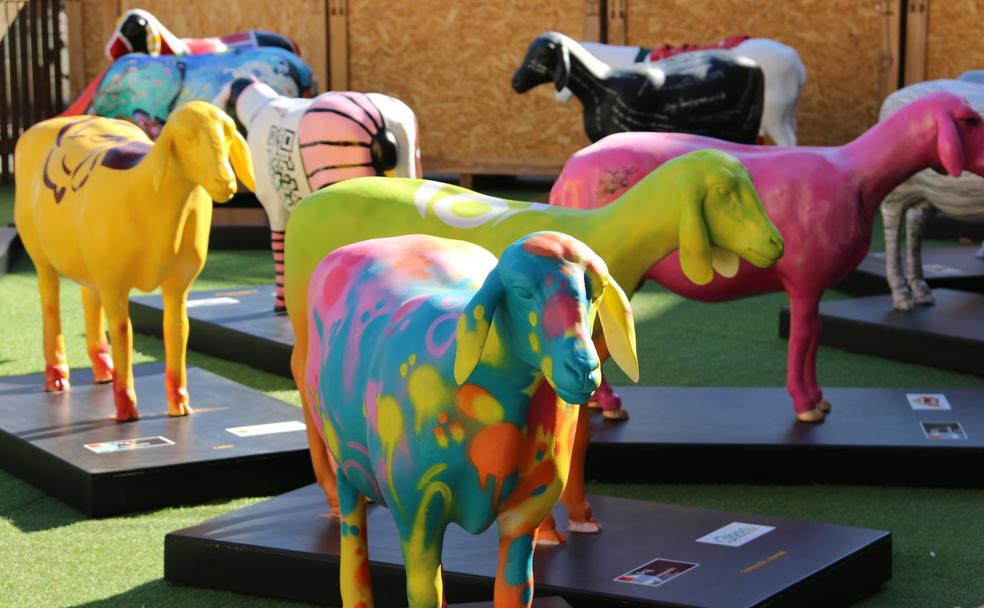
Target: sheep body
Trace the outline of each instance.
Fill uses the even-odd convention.
[[[276,274],[276,310],[283,311],[283,235],[290,212],[304,196],[341,180],[370,175],[389,175],[412,178],[421,176],[417,121],[413,111],[399,99],[376,93],[326,92],[314,98],[292,98],[279,95],[269,86],[259,82],[235,81],[228,102],[247,132],[247,140],[254,160],[257,182],[256,195],[269,217]]]
[[[118,420],[138,418],[131,363],[132,336],[128,314],[128,294],[133,287],[145,291],[163,288],[168,413],[175,416],[190,413],[186,388],[185,355],[188,327],[184,301],[191,283],[201,270],[206,258],[213,199],[223,203],[237,191],[236,173],[250,189],[253,182],[249,153],[230,118],[209,103],[195,102],[179,107],[155,145],[138,127],[124,121],[88,116],[55,118],[36,124],[19,138],[15,152],[15,221],[24,246],[36,267],[42,303],[46,390],[61,391],[68,389],[68,372],[59,317],[59,275],[67,276],[82,286],[88,348],[96,382],[113,381]],[[103,310],[109,319],[112,359],[104,339]]]
[[[937,210],[957,219],[974,222],[984,221],[984,178],[967,171],[956,177],[941,175],[929,168],[912,176],[886,196],[881,206],[884,225],[886,249],[886,274],[892,293],[893,307],[898,310],[911,310],[914,304],[932,304],[934,300],[930,289],[924,278],[921,251],[921,240],[925,223],[932,211]],[[968,80],[934,80],[910,85],[889,95],[882,104],[879,120],[884,120],[906,105],[933,93],[946,92],[961,96],[978,112],[984,111],[984,85]],[[901,243],[903,231],[906,235],[905,273],[902,269]],[[983,246],[977,256],[984,254]]]
[[[569,160],[551,191],[550,202],[559,206],[593,208],[613,201],[644,176],[664,162],[697,149],[714,148],[733,154],[748,167],[769,216],[776,223],[788,248],[776,266],[755,268],[742,263],[733,278],[721,277],[699,286],[682,275],[672,256],[654,265],[646,276],[688,299],[717,302],[784,289],[789,296],[791,321],[787,365],[787,385],[798,420],[821,421],[829,407],[816,380],[816,355],[820,329],[818,303],[825,289],[837,283],[859,264],[869,248],[873,216],[886,194],[915,173],[927,167],[943,167],[954,175],[964,169],[984,174],[984,130],[979,126],[980,116],[963,100],[947,93],[937,93],[910,104],[845,146],[783,148],[735,144],[692,135],[664,133],[627,133],[613,135],[576,153]]]
[[[720,41],[728,45],[687,48],[673,54],[686,53],[713,48],[721,48],[731,53],[751,59],[761,68],[764,76],[764,103],[762,112],[760,133],[770,136],[779,146],[795,146],[797,142],[795,114],[801,91],[806,82],[806,71],[796,50],[775,40],[764,38],[737,38]],[[656,63],[668,56],[664,49],[648,49],[643,47],[625,46],[588,42],[581,42],[585,49],[590,53],[611,66],[628,66],[639,62]]]
[[[306,378],[309,404],[319,433],[338,465],[339,494],[342,504],[342,572],[354,572],[369,565],[364,539],[365,513],[357,507],[365,495],[388,507],[401,536],[410,606],[440,606],[442,598],[438,580],[444,528],[453,521],[474,535],[500,521],[501,571],[496,584],[496,605],[528,605],[522,598],[532,598],[532,580],[527,571],[535,541],[530,533],[551,509],[566,480],[577,415],[576,407],[550,399],[537,387],[548,382],[577,403],[585,401],[600,381],[600,362],[591,340],[588,320],[594,292],[619,308],[631,334],[631,318],[626,296],[608,280],[604,263],[582,244],[563,234],[542,232],[530,235],[505,249],[499,262],[485,249],[467,242],[417,235],[368,240],[334,250],[315,270],[308,289],[309,333]],[[341,583],[345,607],[371,603],[369,578],[342,576]]]

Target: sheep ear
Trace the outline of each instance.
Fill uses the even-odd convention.
[[[640,374],[636,343],[636,338],[634,322],[629,301],[625,293],[613,279],[609,278],[598,302],[598,313],[606,343],[610,354],[615,362],[634,383],[639,381]]]
[[[713,252],[702,212],[704,193],[702,189],[695,187],[682,187],[678,194],[682,197],[679,230],[679,251],[681,267],[685,275],[695,284],[702,285],[708,284],[713,278]]]
[[[505,294],[498,271],[493,269],[488,275],[481,288],[476,292],[463,311],[459,319],[456,331],[456,348],[454,374],[456,383],[460,386],[465,383],[480,361],[491,328],[493,313]]]
[[[553,71],[553,78],[556,90],[559,94],[566,89],[570,74],[571,69],[570,50],[562,43],[558,43],[560,54]]]
[[[152,185],[155,193],[160,193],[162,188],[164,177],[168,169],[173,151],[173,138],[171,132],[165,127],[154,145],[155,148],[160,147],[164,148],[159,156],[160,162],[159,166],[155,168],[152,173]]]
[[[944,168],[950,176],[958,176],[962,173],[964,166],[963,144],[953,118],[947,115],[938,121],[937,145],[939,158]]]
[[[237,131],[233,130],[231,135],[230,148],[230,161],[235,172],[244,186],[249,190],[255,192],[255,177],[251,155],[246,141]]]
[[[739,259],[738,255],[731,251],[716,246],[712,246],[712,265],[714,270],[719,274],[727,278],[735,277],[739,269]]]

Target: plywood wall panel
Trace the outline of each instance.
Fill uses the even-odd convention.
[[[85,83],[89,82],[99,74],[110,63],[104,54],[105,45],[114,27],[119,14],[119,2],[115,0],[81,0],[82,12],[82,28]]]
[[[984,23],[984,3],[979,0],[930,0],[928,5],[927,59],[926,79],[954,78],[965,71],[973,69],[984,69],[984,38],[981,34],[981,28]]]
[[[415,110],[420,124],[424,169],[459,167],[466,161],[475,167],[525,159],[531,163],[559,165],[572,153],[588,143],[582,126],[580,104],[575,100],[563,105],[554,100],[552,84],[540,86],[520,96],[510,88],[511,75],[518,67],[532,38],[545,31],[554,30],[579,38],[585,25],[585,3],[581,0],[497,0],[450,2],[442,0],[418,0],[412,3],[394,3],[387,0],[348,0],[348,21],[350,84],[354,90],[382,92],[401,98]]]
[[[803,145],[838,145],[853,139],[876,121],[882,97],[880,81],[884,70],[882,12],[884,6],[881,0],[694,0],[627,0],[626,19],[627,44],[646,46],[706,42],[737,34],[776,39],[797,48],[809,76],[798,107],[799,140]]]

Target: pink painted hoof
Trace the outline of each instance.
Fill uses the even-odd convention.
[[[592,408],[600,408],[606,411],[613,410],[621,410],[621,399],[614,391],[607,381],[603,380],[587,405]]]

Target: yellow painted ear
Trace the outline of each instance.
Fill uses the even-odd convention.
[[[230,161],[235,172],[242,184],[249,190],[255,192],[255,177],[251,155],[246,141],[237,131],[233,131],[230,143]]]
[[[615,362],[633,382],[639,382],[640,373],[636,344],[635,327],[630,305],[625,293],[613,279],[609,278],[598,302],[598,311],[606,343],[610,354]]]
[[[699,285],[705,285],[713,279],[712,250],[702,211],[704,195],[703,191],[692,187],[685,187],[680,189],[681,205],[679,232],[679,249],[681,268],[688,279]]]
[[[737,275],[739,267],[739,259],[738,255],[731,251],[716,246],[712,246],[712,265],[714,270],[719,274],[727,278],[731,278]]]
[[[456,382],[459,386],[465,383],[480,361],[491,327],[494,312],[503,296],[503,287],[497,270],[492,270],[481,287],[469,302],[459,318],[456,333],[456,348],[454,373]]]
[[[161,147],[163,153],[159,155],[161,165],[152,172],[152,185],[155,193],[160,193],[162,186],[164,177],[168,169],[174,149],[173,144],[173,138],[170,132],[165,126],[154,145],[155,148]]]

